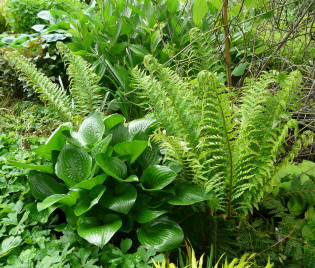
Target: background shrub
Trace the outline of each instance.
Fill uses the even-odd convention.
[[[71,10],[77,7],[81,7],[84,5],[78,0],[57,0],[53,1],[47,0],[11,0],[6,3],[4,9],[6,21],[10,25],[12,30],[19,33],[24,32],[28,32],[32,31],[31,27],[36,24],[41,24],[45,22],[36,15],[43,10],[55,9],[67,11]]]

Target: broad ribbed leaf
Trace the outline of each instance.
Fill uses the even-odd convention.
[[[79,194],[79,192],[77,191],[71,191],[70,193],[66,194],[55,194],[48,197],[44,200],[41,202],[37,204],[37,208],[39,212],[40,211],[52,206],[53,205],[57,203],[60,203],[69,206],[71,206],[75,204],[78,198]]]
[[[126,177],[127,175],[127,167],[123,161],[117,158],[111,157],[109,157],[104,154],[99,154],[97,155],[96,156],[96,161],[98,165],[102,168],[105,173],[114,178],[118,179],[122,179]]]
[[[66,140],[62,133],[64,131],[72,131],[72,124],[70,123],[67,123],[60,125],[50,136],[45,143],[44,150],[45,156],[46,154],[49,159],[52,151],[61,151],[65,144],[66,144]]]
[[[206,192],[203,188],[193,185],[189,183],[183,183],[181,184],[176,186],[175,191],[175,196],[168,201],[169,204],[176,205],[191,205],[198,202],[201,202],[208,199],[211,196],[208,196]]]
[[[125,122],[125,118],[122,115],[118,114],[113,114],[111,115],[106,118],[105,117],[104,123],[106,131],[108,131],[113,128],[113,127],[117,125],[122,124]]]
[[[105,131],[105,125],[104,125],[102,116],[100,112],[93,112],[83,121],[79,129],[78,133],[80,137],[81,140],[85,143],[89,145],[93,145],[100,141]]]
[[[171,250],[180,246],[183,241],[184,237],[183,231],[179,225],[174,221],[165,216],[162,216],[152,221],[147,223],[137,231],[137,235],[140,242],[145,248],[152,248],[158,251],[167,251]]]
[[[114,146],[117,144],[124,142],[131,141],[132,139],[132,137],[128,130],[128,128],[123,125],[118,125],[114,127],[108,132],[108,134],[112,134],[113,137],[112,138],[111,145]]]
[[[144,171],[142,177],[140,178],[140,182],[141,182],[144,189],[149,190],[159,190],[170,184],[175,178],[176,177],[176,173],[166,166],[156,165],[152,166],[151,166]]]
[[[136,200],[137,196],[137,191],[135,187],[130,184],[126,183],[123,183],[116,185],[114,191],[108,189],[103,196],[100,202],[104,207],[120,213],[127,214],[133,206]]]
[[[162,156],[160,154],[159,148],[157,144],[155,143],[151,143],[151,147],[147,147],[142,154],[138,157],[137,162],[139,162],[142,168],[145,169],[153,165],[157,165],[162,160]]]
[[[146,117],[148,118],[143,118],[131,121],[128,125],[128,128],[129,132],[133,137],[140,132],[146,132],[146,131],[156,120],[151,116]]]
[[[66,188],[64,185],[60,184],[53,178],[47,174],[40,172],[35,171],[31,171],[28,175],[28,182],[30,186],[30,192],[36,199],[43,200],[49,196],[56,194],[61,194],[66,193]]]
[[[96,145],[92,148],[91,153],[92,157],[95,158],[97,154],[104,153],[105,153],[111,141],[112,137],[112,135],[109,135],[107,136],[103,139]]]
[[[85,239],[90,243],[99,247],[103,247],[112,237],[120,228],[122,224],[122,222],[119,216],[114,214],[109,214],[104,216],[103,221],[103,225],[97,218],[91,217],[83,218],[82,222],[78,225],[78,235]]]
[[[94,186],[103,184],[106,179],[108,175],[106,174],[102,174],[93,178],[85,180],[81,182],[75,186],[77,188],[91,190]]]
[[[147,141],[133,140],[135,141],[131,141],[117,144],[118,145],[115,145],[114,149],[119,156],[129,156],[130,160],[130,163],[133,163],[141,154],[145,149],[147,147],[148,143]]]
[[[135,204],[130,213],[131,217],[136,221],[143,224],[153,220],[166,213],[170,211],[170,210],[162,208],[155,208],[153,209],[148,207],[148,205],[151,199],[152,198],[146,195],[139,195],[137,199]]]
[[[52,164],[44,165],[37,165],[24,163],[16,161],[8,161],[9,164],[14,166],[26,169],[41,171],[42,172],[52,174],[54,173],[53,165]]]
[[[88,178],[90,174],[92,166],[92,158],[82,149],[69,144],[64,146],[64,147],[60,154],[59,154],[57,162],[55,167],[56,175],[60,178],[70,187],[71,187],[84,180]]]
[[[79,200],[75,208],[74,209],[74,213],[76,216],[80,216],[91,209],[93,206],[97,204],[107,188],[103,185],[97,185],[90,191],[86,190],[82,190],[79,195]]]

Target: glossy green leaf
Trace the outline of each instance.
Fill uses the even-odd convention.
[[[81,140],[85,143],[89,145],[93,145],[100,141],[105,131],[105,125],[104,125],[102,116],[100,112],[93,112],[84,120],[80,126],[78,133],[79,136]]]
[[[142,154],[138,157],[137,162],[139,162],[142,168],[145,169],[153,165],[157,165],[162,159],[162,157],[160,153],[159,146],[155,143],[151,143],[151,147],[147,147]]]
[[[63,149],[59,155],[55,168],[56,175],[60,178],[70,187],[71,187],[84,180],[88,178],[90,174],[92,166],[92,159],[89,154],[88,154],[83,150],[70,144],[66,144]]]
[[[153,117],[152,114],[151,116],[147,116],[146,118],[137,119],[132,121],[128,124],[128,128],[129,132],[133,137],[140,132],[146,132],[149,127],[156,121]]]
[[[85,190],[84,190],[79,193],[79,200],[75,208],[74,209],[74,213],[76,216],[80,216],[91,209],[93,206],[97,204],[107,188],[103,185],[96,185],[91,191]]]
[[[148,142],[146,141],[133,140],[135,141],[131,141],[117,144],[114,146],[114,149],[119,156],[129,156],[130,162],[131,163],[132,163],[138,158],[148,145]]]
[[[57,203],[60,203],[69,206],[71,206],[75,204],[78,198],[79,194],[79,192],[77,191],[71,191],[70,193],[66,194],[55,194],[48,197],[44,200],[36,205],[39,212]]]
[[[128,128],[123,125],[118,125],[114,127],[107,133],[112,134],[113,137],[112,138],[111,145],[113,146],[117,144],[129,141],[133,140],[132,139],[132,137],[128,130]]]
[[[66,130],[62,132],[63,135],[66,140],[71,144],[77,147],[84,148],[86,147],[86,145],[81,139],[80,141],[79,135],[75,132],[71,132],[67,130]]]
[[[105,153],[111,141],[112,137],[112,135],[109,135],[107,136],[92,148],[91,153],[92,157],[95,158],[97,154],[104,153]]]
[[[53,151],[61,151],[65,144],[66,144],[66,140],[62,133],[64,131],[72,131],[72,124],[70,123],[67,123],[60,125],[50,136],[45,143],[45,144],[40,151],[36,152],[37,153],[42,156],[46,157],[49,159],[50,159],[52,150]]]
[[[103,217],[103,225],[100,221],[93,217],[88,217],[83,219],[79,225],[77,231],[78,231],[78,235],[85,239],[90,243],[99,247],[103,247],[110,240],[114,234],[118,231],[122,224],[122,222],[119,216],[114,214],[108,214]]]
[[[208,9],[207,0],[197,0],[194,2],[193,9],[193,20],[196,25],[199,26],[201,25],[202,20],[207,13]]]
[[[144,171],[142,177],[140,178],[140,182],[141,182],[144,189],[149,190],[160,190],[171,183],[175,178],[176,174],[173,170],[166,166],[156,165],[152,166],[151,166]]]
[[[85,180],[81,182],[75,186],[77,188],[91,190],[94,186],[98,185],[103,184],[106,179],[108,175],[106,174],[103,174],[99,175],[90,179]]]
[[[99,154],[97,155],[96,156],[96,160],[97,164],[101,167],[104,172],[110,176],[116,179],[122,179],[126,177],[127,175],[127,167],[123,161],[117,158],[113,157],[109,157],[104,154]]]
[[[43,200],[49,196],[56,194],[59,194],[66,193],[66,187],[63,185],[59,183],[53,178],[47,174],[35,171],[31,171],[28,175],[28,182],[30,186],[30,192],[36,199]]]
[[[182,230],[180,226],[174,221],[165,216],[162,216],[154,220],[145,224],[137,231],[137,235],[140,242],[144,247],[148,248],[152,248],[158,251],[168,251],[178,247],[183,243],[184,235]]]
[[[115,126],[120,124],[124,124],[125,120],[125,119],[122,115],[118,114],[113,114],[109,116],[104,119],[105,129],[107,131],[108,131],[114,127]]]
[[[130,184],[126,183],[121,183],[117,185],[116,185],[114,190],[113,191],[109,189],[106,191],[102,198],[101,203],[104,207],[120,213],[127,214],[133,206],[136,200],[137,196],[137,191],[135,187]]]
[[[169,204],[176,205],[191,205],[195,203],[204,201],[208,199],[209,197],[204,189],[195,185],[193,185],[189,183],[184,183],[177,185],[175,188],[175,196],[168,201]]]
[[[24,163],[16,161],[8,161],[8,162],[10,165],[22,168],[26,168],[27,169],[40,171],[46,173],[53,174],[54,172],[53,166],[52,164],[44,165],[37,165]]]

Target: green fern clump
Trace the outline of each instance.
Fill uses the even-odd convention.
[[[80,56],[72,54],[66,45],[58,41],[57,48],[61,53],[67,65],[67,72],[71,81],[70,89],[71,95],[67,95],[66,91],[61,87],[51,81],[48,77],[41,73],[31,61],[22,55],[15,51],[5,53],[5,57],[16,71],[21,75],[28,85],[32,86],[42,100],[52,106],[55,111],[56,109],[62,121],[76,121],[79,117],[83,117],[88,114],[99,108],[101,101],[101,97],[98,93],[99,89],[96,75],[92,72],[89,64],[83,60]]]
[[[23,78],[29,86],[33,86],[34,89],[39,95],[42,100],[52,105],[53,107],[59,114],[61,119],[65,121],[73,121],[73,115],[71,109],[71,101],[69,97],[63,89],[56,84],[55,84],[45,75],[37,70],[36,65],[27,58],[22,55],[16,51],[12,52],[6,52],[5,56],[12,66]]]
[[[243,90],[243,95],[237,103],[233,99],[232,94],[223,86],[219,84],[215,76],[207,71],[203,71],[198,74],[197,84],[186,82],[174,72],[169,69],[163,67],[151,56],[146,56],[144,62],[145,67],[149,71],[149,75],[135,68],[132,72],[136,85],[142,89],[141,94],[150,104],[156,115],[162,129],[152,137],[161,143],[168,158],[178,162],[183,166],[183,179],[195,181],[214,193],[212,213],[219,211],[227,214],[229,218],[234,214],[252,210],[252,205],[256,206],[268,189],[267,184],[272,185],[272,179],[273,175],[281,165],[292,161],[302,147],[311,143],[314,135],[309,131],[299,134],[297,121],[292,118],[288,110],[295,108],[290,103],[296,103],[297,95],[297,87],[302,77],[298,71],[293,72],[284,80],[280,80],[273,73],[266,73],[259,79],[249,79]],[[292,133],[293,139],[292,145],[286,145],[287,139]]]

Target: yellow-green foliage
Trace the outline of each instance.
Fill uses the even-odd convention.
[[[90,70],[90,65],[83,60],[80,56],[72,54],[65,44],[58,42],[57,47],[63,56],[67,66],[67,72],[71,81],[70,86],[71,95],[67,95],[65,90],[54,83],[45,75],[38,71],[35,65],[28,59],[17,52],[6,52],[5,56],[14,69],[18,72],[28,85],[32,86],[39,95],[41,99],[51,105],[59,113],[60,117],[63,121],[70,121],[74,122],[78,121],[86,115],[98,108],[101,102],[101,97],[98,93],[97,76]]]
[[[149,75],[136,69],[132,71],[136,84],[142,89],[142,97],[149,102],[161,126],[165,131],[156,132],[153,138],[160,142],[168,158],[178,162],[183,166],[183,178],[203,185],[208,191],[213,193],[212,212],[219,211],[225,212],[230,219],[233,214],[252,210],[252,206],[257,204],[267,190],[266,185],[270,182],[273,175],[281,165],[292,161],[302,147],[312,143],[313,135],[310,131],[299,134],[297,121],[293,119],[287,109],[289,104],[297,103],[297,87],[301,81],[301,74],[297,71],[293,72],[283,80],[271,73],[265,73],[258,79],[247,79],[246,86],[242,89],[243,95],[236,103],[230,92],[223,86],[219,86],[215,76],[207,71],[199,72],[197,84],[183,82],[182,78],[173,71],[163,67],[151,56],[146,56],[144,62],[145,67],[149,71]],[[294,142],[292,146],[284,148],[289,131],[294,134]],[[294,105],[290,105],[290,109],[294,109]],[[272,84],[274,90],[269,90]],[[273,165],[279,161],[278,166]]]

